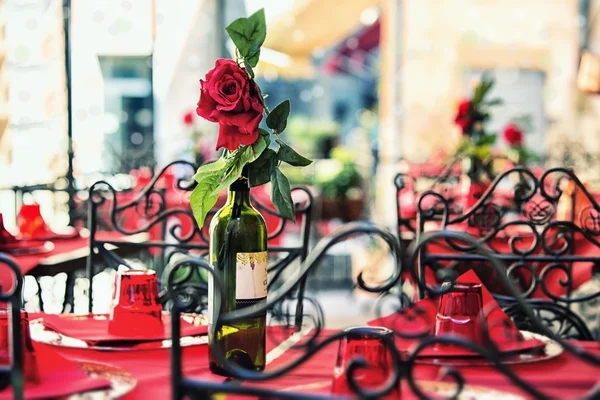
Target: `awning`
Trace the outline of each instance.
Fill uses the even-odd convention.
[[[267,37],[261,52],[261,61],[256,72],[263,74],[270,69],[281,75],[291,77],[298,75],[305,77],[314,73],[312,65],[312,57],[314,53],[331,47],[341,42],[358,30],[365,22],[372,23],[369,19],[381,2],[381,0],[300,0],[298,5],[280,17],[272,24],[267,27]],[[274,61],[271,56],[276,56]]]
[[[381,25],[379,20],[376,23],[360,31],[346,40],[324,63],[324,69],[328,72],[332,73],[339,72],[354,72],[363,69],[368,63],[368,58],[371,51],[379,46]]]

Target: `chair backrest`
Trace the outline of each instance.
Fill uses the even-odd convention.
[[[552,168],[538,175],[523,167],[515,167],[496,177],[478,201],[460,214],[451,214],[447,199],[432,191],[425,192],[419,199],[417,206],[418,238],[429,230],[446,230],[465,231],[472,234],[505,264],[506,274],[518,283],[526,298],[541,298],[556,305],[547,307],[546,314],[561,307],[567,311],[557,313],[566,318],[573,303],[585,302],[598,297],[600,293],[577,297],[572,296],[573,290],[584,280],[590,279],[592,272],[600,262],[600,207],[586,187],[569,168]],[[493,282],[497,277],[488,267],[485,258],[473,253],[474,248],[449,241],[429,244],[422,254],[417,265],[419,276],[433,278],[432,271],[439,275],[440,271],[452,264],[463,270],[473,268],[477,270],[481,278],[487,282],[497,298],[505,305],[510,305],[512,298],[493,287]],[[510,204],[505,203],[508,197]]]
[[[7,345],[10,357],[10,365],[0,367],[0,390],[4,389],[10,384],[12,388],[14,399],[24,399],[24,360],[21,324],[22,293],[23,285],[23,278],[20,270],[17,264],[7,254],[0,252],[0,272],[3,284],[0,288],[0,301],[2,312],[6,312],[10,311],[7,316],[10,338]],[[8,337],[3,335],[5,341]],[[5,308],[5,303],[8,303]]]
[[[192,252],[197,255],[204,256],[208,253],[208,225],[217,208],[212,209],[202,229],[198,227],[189,204],[189,195],[197,184],[191,179],[197,168],[194,164],[184,161],[174,161],[165,167],[142,188],[137,192],[119,193],[108,182],[100,181],[91,186],[89,190],[89,210],[88,227],[90,231],[90,253],[87,260],[86,274],[90,280],[89,301],[90,311],[92,307],[93,292],[91,282],[97,271],[95,259],[98,254],[102,255],[106,263],[114,268],[127,264],[123,259],[123,254],[142,250],[148,252],[155,258],[157,275],[161,275],[165,266],[169,264],[177,254]],[[285,269],[295,260],[304,260],[308,254],[311,225],[313,197],[308,188],[298,187],[292,189],[292,196],[298,199],[295,203],[298,224],[300,229],[300,239],[290,246],[280,241],[290,223],[282,217],[269,205],[252,195],[252,203],[266,217],[268,228],[268,250],[270,254],[284,254],[268,268],[272,276],[270,285],[275,284]],[[304,291],[304,283],[300,283],[297,295],[302,298]],[[105,231],[99,230],[102,224]]]

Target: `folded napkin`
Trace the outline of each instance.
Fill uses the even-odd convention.
[[[525,339],[514,323],[498,305],[488,290],[482,284],[482,296],[483,310],[485,314],[490,338],[501,353],[512,353],[543,348],[545,343],[534,338]],[[438,299],[431,299],[427,298],[417,302],[401,313],[396,313],[370,321],[367,325],[376,326],[382,326],[402,333],[415,335],[426,331],[433,335],[435,326],[438,304]],[[476,354],[465,348],[457,346],[429,346],[418,354],[425,356],[455,356],[472,356]],[[396,337],[396,344],[400,350],[409,351],[419,343],[420,339],[406,339]],[[460,283],[482,283],[474,271],[467,271],[456,280]]]
[[[88,376],[75,362],[65,358],[53,350],[44,346],[36,346],[35,351],[40,379],[39,384],[25,382],[25,398],[30,399],[55,398],[60,398],[85,391],[96,390],[110,387],[111,383],[107,379]],[[0,392],[0,400],[9,399],[13,399],[12,387],[9,386]]]
[[[76,316],[71,314],[44,314],[42,318],[45,327],[61,334],[84,341],[91,345],[104,345],[127,342],[139,342],[158,341],[171,339],[171,318],[169,313],[163,313],[162,317],[164,330],[162,333],[153,333],[139,337],[120,336],[108,333],[109,315],[105,314]],[[181,337],[194,336],[207,334],[208,330],[207,325],[202,324],[203,318],[196,318],[196,320],[192,320],[186,317],[182,317],[181,324]]]

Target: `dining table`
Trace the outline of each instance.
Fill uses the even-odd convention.
[[[35,343],[36,350],[42,347],[51,348],[63,357],[73,360],[109,364],[130,373],[136,380],[135,388],[123,397],[127,399],[170,398],[171,392],[169,348],[123,351],[103,351],[62,347],[39,343]],[[600,368],[585,362],[566,351],[551,359],[537,362],[517,364],[509,366],[518,376],[550,398],[571,399],[581,398],[600,383]],[[312,393],[324,395],[331,394],[331,385],[338,349],[338,342],[332,342],[313,354],[298,367],[276,379],[265,381],[234,381],[243,386],[255,386],[280,391],[295,391],[303,394]],[[267,372],[287,365],[298,357],[302,356],[306,350],[296,346],[311,331],[298,331],[280,326],[268,327],[267,340]],[[512,394],[516,398],[531,398],[491,365],[472,364],[456,367],[465,379],[465,383],[482,395],[492,393]],[[222,382],[232,380],[210,372],[208,364],[208,344],[183,347],[183,373],[185,377],[214,382]],[[419,385],[443,380],[442,376],[448,368],[424,363],[414,366],[414,377]],[[600,343],[570,341],[574,345],[578,346],[600,357]],[[416,398],[410,391],[405,380],[401,384],[403,398]],[[325,329],[318,334],[317,342],[338,331]],[[223,398],[243,398],[238,395],[230,395]],[[31,314],[31,318],[43,316]]]
[[[53,240],[46,241],[43,250],[32,254],[8,254],[18,265],[22,276],[28,275],[37,278],[44,276],[53,276],[59,273],[67,273],[65,304],[71,302],[73,294],[74,272],[85,268],[86,259],[90,253],[89,235],[83,233],[75,237],[67,239]],[[98,232],[98,240],[118,240],[122,239],[133,244],[132,246],[124,245],[116,246],[107,244],[107,248],[122,256],[135,253],[138,249],[133,245],[148,240],[148,233],[140,233],[126,236],[114,231]],[[3,288],[10,289],[15,281],[11,274],[6,268],[0,268],[0,284]],[[38,292],[39,304],[42,311],[44,306],[40,289]]]

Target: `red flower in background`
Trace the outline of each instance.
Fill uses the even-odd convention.
[[[194,123],[194,115],[192,111],[189,111],[185,113],[183,117],[183,121],[184,125],[188,126],[192,126]]]
[[[216,149],[223,147],[229,150],[236,150],[240,145],[249,145],[255,143],[259,136],[258,126],[262,118],[263,108],[258,87],[249,77],[246,71],[239,66],[235,61],[228,59],[218,59],[213,69],[207,73],[204,80],[200,80],[201,86],[200,97],[196,111],[198,115],[208,120],[219,124],[219,131]]]
[[[508,144],[512,147],[518,147],[522,146],[523,142],[523,133],[514,123],[510,123],[504,128],[503,132],[504,138]]]
[[[471,117],[471,101],[464,99],[459,105],[457,114],[455,118],[455,122],[461,129],[463,134],[466,134],[471,128],[473,124],[473,121]]]

